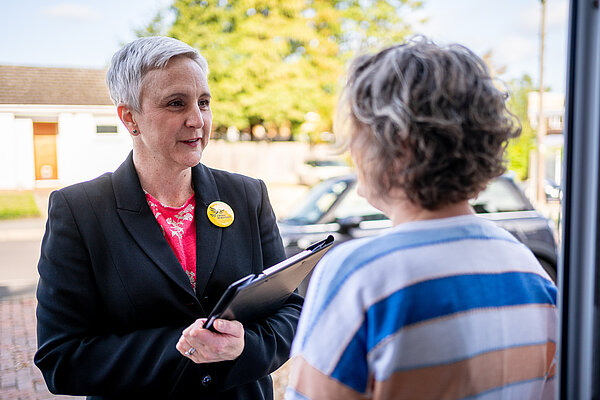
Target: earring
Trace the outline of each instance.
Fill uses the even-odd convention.
[[[132,132],[134,136],[137,136],[138,134],[138,132],[135,128]]]

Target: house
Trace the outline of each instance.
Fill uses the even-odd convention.
[[[58,187],[93,178],[107,171],[113,171],[125,158],[132,146],[129,134],[118,118],[105,83],[105,70],[0,65],[0,190],[29,189],[44,187]]]
[[[563,131],[564,127],[565,99],[564,93],[552,92],[544,92],[542,98],[543,128],[543,141],[539,144],[541,147],[541,153],[544,158],[545,169],[544,173],[546,179],[560,186],[562,179],[562,168],[563,162],[562,158],[564,143]],[[534,92],[528,93],[528,116],[530,124],[533,129],[538,129],[539,119],[539,103],[540,99],[539,92]]]

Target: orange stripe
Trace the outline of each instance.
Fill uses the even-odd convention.
[[[514,383],[554,375],[551,369],[556,348],[555,342],[549,342],[542,344],[506,349],[487,353],[465,360],[449,364],[394,373],[387,381],[375,382],[374,399],[386,399],[399,398],[453,400],[475,395],[491,389]]]
[[[301,356],[296,356],[291,361],[291,370],[288,383],[297,392],[308,398],[313,399],[342,400],[364,400],[372,398],[360,393],[332,378],[318,370],[311,365]],[[368,387],[372,387],[372,380],[369,380]]]

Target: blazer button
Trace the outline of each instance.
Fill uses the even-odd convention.
[[[212,382],[212,377],[209,375],[211,374],[207,374],[202,377],[201,382],[203,386],[208,387]]]

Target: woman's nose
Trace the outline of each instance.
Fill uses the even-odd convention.
[[[187,117],[186,124],[188,127],[198,129],[202,128],[204,125],[204,119],[202,113],[202,111],[198,105],[193,105],[191,110]]]

